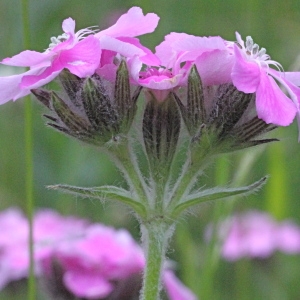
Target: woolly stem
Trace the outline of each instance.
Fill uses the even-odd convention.
[[[122,173],[130,188],[132,188],[139,198],[142,204],[146,204],[148,196],[147,193],[147,187],[138,165],[135,157],[133,157],[133,152],[129,147],[128,141],[124,144],[113,146],[108,150],[104,148],[102,149],[110,158],[115,165]]]
[[[140,297],[140,300],[159,300],[160,298],[162,270],[165,258],[165,256],[169,240],[173,232],[174,226],[169,225],[163,221],[154,220],[154,221],[149,222],[145,225],[143,224],[141,225],[143,245],[144,245],[144,250],[146,254],[146,265],[144,273],[143,282],[143,286]]]

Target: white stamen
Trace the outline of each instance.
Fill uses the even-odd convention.
[[[51,37],[50,39],[51,43],[49,45],[48,50],[50,50],[62,42],[68,39],[69,37],[70,36],[66,33],[62,33],[64,34],[57,36],[59,37]]]
[[[266,49],[264,48],[259,49],[259,46],[255,43],[253,41],[252,37],[248,36],[246,38],[246,42],[244,43],[240,34],[236,32],[236,38],[238,43],[245,53],[250,57],[255,60],[262,66],[268,69],[270,65],[274,65],[278,70],[279,71],[283,71],[281,64],[273,60],[271,60],[271,57],[267,54],[266,53]]]

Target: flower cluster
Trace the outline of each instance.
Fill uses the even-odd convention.
[[[221,237],[224,241],[222,249],[222,254],[224,258],[230,261],[234,261],[244,257],[262,258],[266,258],[272,255],[276,251],[281,251],[288,254],[300,254],[300,227],[290,221],[285,221],[277,223],[269,214],[257,211],[249,211],[249,212],[232,217],[223,223],[219,228],[223,228],[220,232]]]
[[[26,73],[0,78],[0,103],[2,104],[10,100],[15,100],[30,93],[30,90],[40,87],[51,81],[65,69],[80,78],[85,78],[96,74],[110,81],[114,81],[118,65],[122,60],[126,61],[130,76],[130,83],[147,88],[160,101],[165,100],[170,91],[175,91],[187,85],[188,77],[191,67],[195,65],[200,75],[201,81],[204,86],[220,85],[226,83],[232,83],[240,92],[256,94],[255,104],[258,118],[275,125],[286,126],[290,124],[299,110],[299,73],[284,73],[279,63],[270,59],[265,50],[254,43],[251,37],[246,37],[246,42],[236,33],[237,42],[229,42],[218,36],[210,37],[200,37],[182,33],[173,32],[166,36],[164,41],[156,47],[155,54],[141,44],[136,37],[143,34],[153,32],[157,25],[159,19],[157,15],[152,13],[144,15],[139,7],[133,7],[126,14],[122,15],[114,25],[98,32],[91,27],[75,32],[75,21],[70,18],[64,20],[62,26],[63,34],[57,37],[52,37],[48,49],[42,53],[27,50],[10,58],[3,59],[0,63],[13,66],[30,67]],[[278,83],[284,87],[288,95],[283,92]]]
[[[73,217],[64,217],[51,210],[41,210],[34,216],[34,249],[35,273],[40,278],[44,288],[56,299],[73,299],[74,295],[80,299],[135,299],[139,294],[142,272],[145,264],[145,260],[142,249],[135,242],[127,231],[123,229],[118,230],[97,223],[91,224],[84,220]],[[0,213],[0,226],[2,230],[0,241],[0,289],[4,288],[9,282],[27,277],[29,266],[28,243],[28,222],[20,210],[12,208]],[[181,299],[191,300],[196,298],[191,291],[187,288],[177,279],[172,271],[166,266],[163,275],[163,280],[169,299],[177,300]]]

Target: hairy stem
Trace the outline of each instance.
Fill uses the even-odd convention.
[[[147,190],[147,186],[142,175],[135,157],[131,156],[133,151],[130,151],[127,141],[126,144],[118,145],[113,147],[109,149],[102,149],[107,154],[122,173],[124,178],[127,182],[130,188],[132,188],[139,198],[142,204],[146,204],[148,198]]]
[[[168,224],[162,220],[153,220],[141,225],[142,235],[143,244],[146,255],[146,265],[144,273],[143,282],[143,286],[140,297],[141,300],[159,300],[160,298],[161,285],[162,269],[164,264],[166,252],[169,240],[173,232],[174,226]]]

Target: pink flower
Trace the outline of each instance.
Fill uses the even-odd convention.
[[[238,45],[236,43],[233,47],[235,60],[232,71],[232,80],[237,89],[246,93],[256,93],[256,108],[258,117],[262,119],[268,124],[270,123],[281,126],[287,126],[292,122],[298,110],[299,106],[297,96],[288,83],[284,78],[284,73],[282,73],[270,68],[273,64],[277,69],[281,68],[280,64],[270,59],[269,55],[266,54],[266,50],[263,48],[259,50],[258,45],[253,43],[252,37],[246,37],[246,45],[238,33],[236,34]],[[288,98],[279,87],[274,79],[281,83],[290,96]]]
[[[28,239],[28,222],[24,215],[17,209],[12,208],[5,211],[0,214],[0,227],[1,231],[0,242],[0,289],[4,287],[8,282],[27,277],[29,266]],[[49,256],[56,247],[58,243],[82,235],[82,230],[86,227],[86,222],[79,219],[63,217],[51,210],[47,210],[36,213],[34,220],[34,234],[35,248],[36,275],[40,274],[40,263],[42,259]]]
[[[63,276],[63,282],[66,288],[75,296],[90,299],[101,299],[107,297],[118,289],[123,289],[121,282],[126,281],[129,285],[132,279],[136,285],[140,285],[133,279],[138,273],[140,280],[145,264],[145,260],[143,252],[126,230],[122,229],[117,230],[100,224],[92,224],[86,230],[84,236],[78,239],[66,241],[58,246],[55,252],[44,260],[43,265],[45,275],[51,278],[51,273],[52,263],[59,264],[62,270]],[[191,300],[196,299],[192,292],[181,283],[175,276],[171,270],[165,269],[163,273],[163,281],[167,292],[171,300]],[[122,291],[117,292],[122,294]]]
[[[115,59],[139,57],[140,61],[144,63],[150,62],[158,65],[158,60],[149,49],[141,45],[135,36],[151,32],[156,28],[159,19],[156,14],[151,13],[144,16],[141,9],[137,7],[133,7],[125,14],[120,17],[114,25],[97,33],[88,28],[80,30],[75,34],[75,21],[70,18],[64,20],[62,26],[64,33],[56,38],[51,38],[51,43],[46,51],[42,53],[39,52],[26,50],[15,56],[2,60],[1,64],[24,67],[30,67],[30,70],[24,73],[7,77],[0,77],[0,87],[1,91],[0,100],[0,105],[10,100],[15,100],[29,94],[31,89],[37,88],[51,81],[66,67],[69,71],[81,78],[93,75],[97,71],[99,75],[103,75],[110,80],[114,80],[117,67],[114,61]]]
[[[256,211],[252,211],[241,215],[235,216],[229,221],[229,225],[223,224],[227,229],[227,233],[225,233],[224,242],[222,252],[223,256],[228,260],[233,261],[237,260],[243,257],[255,257],[266,258],[272,255],[277,249],[288,254],[295,253],[300,253],[300,227],[290,222],[277,223],[269,214]]]
[[[88,227],[83,237],[75,240],[66,241],[58,247],[53,255],[48,257],[44,263],[44,270],[47,274],[53,260],[59,263],[63,271],[63,281],[67,289],[78,297],[93,298],[103,298],[107,296],[114,290],[114,286],[113,282],[122,280],[136,273],[142,272],[144,265],[144,256],[141,249],[132,238],[126,230],[117,230],[99,224],[95,224]]]
[[[63,20],[62,27],[64,33],[56,38],[51,38],[51,43],[46,51],[42,53],[28,50],[24,51],[19,54],[12,57],[4,59],[1,63],[7,65],[25,67],[30,67],[30,70],[24,73],[7,77],[0,77],[0,88],[1,92],[0,99],[0,105],[10,100],[15,100],[30,93],[30,89],[39,87],[51,81],[66,67],[71,72],[79,77],[84,77],[92,75],[95,71],[99,64],[101,51],[98,39],[91,35],[84,37],[93,31],[89,29],[83,29],[75,33],[75,21],[70,18]]]
[[[233,61],[232,53],[228,48],[225,40],[218,36],[212,37],[201,37],[180,33],[173,32],[166,36],[164,41],[156,47],[156,54],[162,62],[162,65],[168,68],[172,68],[173,73],[177,74],[181,72],[184,73],[183,81],[186,81],[187,77],[187,72],[192,64],[196,65],[202,81],[203,85],[212,85],[226,83],[231,81],[230,74]]]
[[[35,272],[52,290],[65,289],[77,297],[82,297],[88,299],[102,299],[112,294],[117,296],[127,288],[124,292],[128,292],[138,295],[145,261],[143,251],[126,230],[122,229],[117,230],[100,224],[89,224],[84,220],[62,216],[51,210],[44,210],[36,213],[33,220],[34,228],[34,246]],[[28,239],[28,221],[18,209],[8,209],[0,214],[0,290],[9,282],[27,277],[29,266]],[[163,275],[163,281],[170,300],[191,300],[196,299],[192,292],[181,283],[170,270],[165,269]],[[60,283],[57,278],[52,281],[53,271],[62,278]]]
[[[197,297],[185,286],[178,280],[174,274],[174,273],[169,270],[166,270],[163,275],[163,278],[164,284],[166,288],[167,293],[170,299],[175,300],[197,300]]]
[[[135,65],[135,72],[132,72],[133,79],[140,85],[146,87],[154,93],[158,100],[162,101],[168,94],[171,89],[181,86],[186,86],[190,68],[194,64],[196,65],[201,77],[203,85],[209,85],[225,83],[231,81],[230,74],[233,60],[232,55],[228,49],[224,40],[219,37],[198,37],[182,33],[173,32],[166,36],[164,41],[156,47],[156,55],[162,64],[159,68],[155,65],[147,64],[145,70],[139,73],[142,66],[141,62],[139,66]]]
[[[27,276],[28,266],[28,261],[26,256],[27,252],[27,245],[26,240],[28,232],[27,233],[28,224],[27,220],[20,211],[14,208],[12,208],[0,213],[0,228],[1,232],[0,239],[0,290],[8,283],[11,281],[17,280],[26,276]]]

